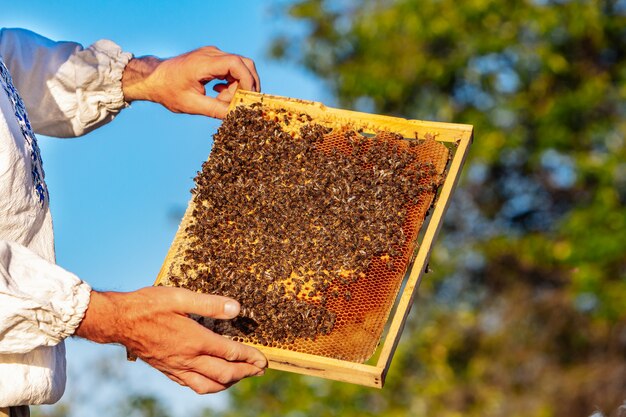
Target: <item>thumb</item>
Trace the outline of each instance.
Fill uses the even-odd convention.
[[[198,114],[221,119],[225,117],[228,111],[229,103],[201,94],[192,94],[187,97],[187,106],[186,113]]]
[[[179,288],[180,291],[176,294],[176,304],[178,312],[189,314],[196,314],[205,317],[220,319],[230,319],[235,317],[239,314],[240,308],[240,304],[236,301],[230,298],[222,296],[198,293],[185,289]]]

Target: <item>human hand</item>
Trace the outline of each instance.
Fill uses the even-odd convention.
[[[213,46],[208,46],[165,60],[154,57],[133,58],[125,68],[122,78],[122,88],[126,101],[147,100],[161,104],[173,112],[204,115],[219,118],[225,117],[230,102],[238,86],[246,90],[260,91],[260,81],[253,61],[248,58],[224,52]],[[205,84],[215,79],[225,81],[215,85],[213,89],[218,93],[216,97],[210,97],[205,94]]]
[[[237,302],[225,297],[196,293],[182,288],[162,287],[148,287],[129,293],[102,292],[92,291],[89,305],[84,318],[76,331],[76,335],[100,343],[121,343],[132,353],[180,384],[186,386],[201,394],[217,392],[225,389],[243,378],[263,374],[267,361],[263,354],[252,347],[230,340],[207,329],[188,317],[187,313],[222,319],[237,317],[240,307]]]

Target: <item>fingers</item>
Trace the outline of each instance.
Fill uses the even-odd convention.
[[[180,385],[187,386],[198,394],[203,394],[216,393],[224,390],[228,388],[231,384],[222,384],[203,375],[193,372],[187,372],[179,383]]]
[[[216,78],[225,79],[229,76],[238,81],[242,88],[251,91],[257,91],[257,80],[248,66],[246,66],[242,58],[236,55],[223,56],[221,59],[215,59],[212,63],[213,68],[207,68],[207,72],[211,69]]]
[[[229,84],[233,81],[238,81],[242,88],[247,90],[260,92],[260,79],[253,60],[239,55],[226,53],[215,47],[206,47],[195,51],[203,61],[199,66],[201,73],[201,78],[206,78],[210,79],[217,78],[227,80]]]
[[[248,58],[242,56],[242,60],[244,64],[248,68],[255,80],[255,85],[256,89],[253,91],[260,92],[261,90],[261,85],[260,80],[254,61]]]
[[[227,384],[222,384],[206,376],[191,370],[172,372],[163,370],[163,372],[168,378],[182,386],[185,386],[190,388],[199,394],[215,393],[223,390],[234,384],[234,382]]]
[[[236,317],[239,313],[240,307],[238,302],[230,298],[221,296],[197,293],[181,288],[168,288],[175,292],[175,296],[168,297],[175,302],[174,309],[180,313],[187,314],[193,314],[220,319],[228,319]],[[194,339],[194,343],[198,343],[196,349],[198,353],[221,358],[229,362],[238,362],[251,364],[260,369],[267,367],[267,360],[261,352],[250,346],[234,341],[202,328],[202,333],[198,333]]]
[[[183,381],[190,384],[190,387],[196,391],[213,392],[224,389],[245,378],[253,376],[259,376],[264,374],[264,369],[245,363],[231,363],[219,358],[208,356],[199,356],[192,361],[189,365],[193,373],[192,375],[183,374]]]

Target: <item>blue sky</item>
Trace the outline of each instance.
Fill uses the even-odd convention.
[[[126,291],[153,284],[177,228],[180,213],[186,207],[196,172],[209,154],[212,136],[219,125],[218,121],[199,116],[175,115],[152,103],[135,103],[108,125],[79,139],[39,138],[55,225],[57,262],[98,289]],[[226,51],[242,54],[255,60],[266,93],[323,101],[327,98],[321,83],[295,66],[268,60],[266,51],[273,34],[294,29],[291,21],[276,17],[271,11],[273,2],[247,1],[88,1],[30,0],[3,3],[0,24],[4,27],[24,27],[56,40],[69,40],[88,45],[102,38],[112,39],[137,56],[149,54],[164,57],[176,55],[204,45],[215,45]],[[149,388],[161,392],[164,398],[178,404],[214,404],[224,400],[224,395],[211,398],[194,396],[141,365],[123,363],[123,349],[70,341],[67,346],[70,365],[69,396],[78,397],[76,385],[83,368],[103,355],[113,356],[128,379]],[[85,406],[84,415],[98,415],[97,410]]]

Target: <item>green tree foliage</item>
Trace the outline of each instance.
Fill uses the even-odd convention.
[[[626,3],[622,0],[395,0],[341,1],[303,0],[283,5],[290,19],[298,21],[305,32],[287,33],[276,38],[271,51],[278,58],[297,62],[325,80],[341,107],[412,118],[474,124],[476,141],[430,264],[434,271],[426,276],[383,391],[274,372],[265,377],[243,382],[232,389],[232,407],[223,416],[332,416],[588,416],[598,409],[609,415],[626,399],[626,92]]]

